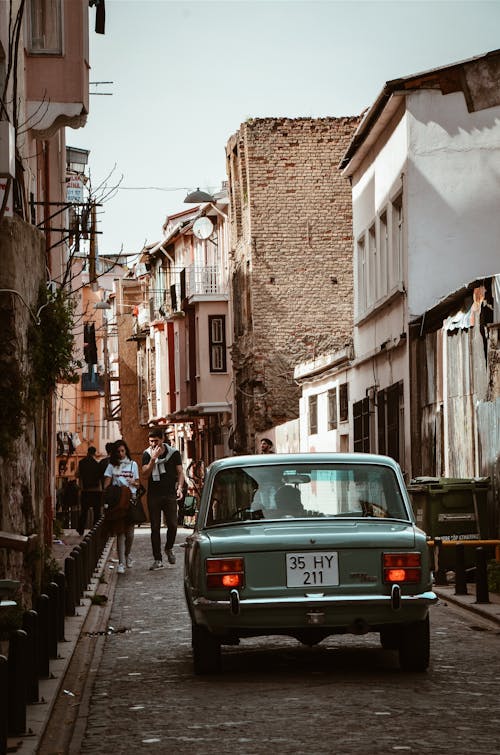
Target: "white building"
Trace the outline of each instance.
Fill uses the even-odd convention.
[[[305,450],[343,450],[347,443],[344,432],[329,427],[332,391],[347,383],[349,410],[349,450],[387,453],[398,460],[408,477],[423,473],[422,467],[434,463],[434,474],[462,474],[471,470],[443,459],[453,446],[446,360],[447,347],[432,346],[433,369],[425,355],[425,338],[430,326],[425,314],[440,312],[441,321],[433,324],[433,339],[439,341],[444,317],[457,311],[485,283],[476,321],[488,329],[493,321],[492,278],[499,271],[500,205],[500,51],[496,51],[442,68],[388,82],[361,122],[340,166],[352,185],[355,299],[353,353],[349,363],[327,364],[319,370],[305,365],[296,370],[295,376],[303,385],[301,420],[301,447]],[[486,398],[478,380],[464,388],[453,405],[467,425],[472,422],[475,403]],[[428,407],[433,431],[426,431],[423,415]],[[423,454],[421,444],[435,445]]]

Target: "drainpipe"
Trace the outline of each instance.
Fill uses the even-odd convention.
[[[46,240],[46,253],[47,265],[51,279],[53,271],[51,265],[50,253],[51,245],[51,233],[49,229],[50,205],[50,182],[49,143],[47,139],[43,143],[43,160],[44,182],[44,192],[45,196],[44,213],[44,224]]]

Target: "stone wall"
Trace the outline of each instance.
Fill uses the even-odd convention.
[[[293,368],[298,363],[343,348],[351,339],[353,320],[352,221],[350,183],[339,173],[338,166],[359,122],[357,117],[339,118],[259,119],[247,121],[229,141],[226,150],[230,203],[232,285],[234,316],[233,366],[235,374],[236,406],[235,451],[254,452],[256,435],[275,425],[297,417],[300,392],[293,380]]]
[[[0,457],[0,529],[9,534],[27,536],[39,534],[37,549],[30,554],[8,548],[0,548],[0,578],[16,579],[22,581],[23,603],[30,608],[32,587],[37,588],[47,548],[44,543],[44,502],[46,491],[47,406],[29,407],[30,419],[23,420],[22,404],[26,402],[30,376],[28,348],[28,333],[36,315],[39,286],[45,279],[45,239],[40,231],[16,217],[4,218],[0,224],[0,246],[2,263],[0,267],[0,289],[9,289],[16,292],[0,291],[0,328],[3,344],[0,354],[0,392],[2,404],[1,416],[3,430],[12,422],[20,429],[19,437],[7,443],[4,436],[3,453]]]

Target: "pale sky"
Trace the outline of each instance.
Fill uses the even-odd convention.
[[[106,0],[106,35],[94,34],[94,9],[90,9],[91,25],[90,42],[91,82],[114,82],[91,86],[91,92],[112,92],[112,96],[90,96],[90,111],[85,129],[67,129],[67,145],[90,149],[89,164],[94,189],[105,181],[109,190],[123,178],[119,190],[107,198],[99,216],[99,253],[139,252],[145,244],[160,240],[166,215],[189,207],[183,201],[188,189],[201,188],[218,189],[225,178],[225,144],[248,117],[316,117],[358,115],[376,99],[386,81],[456,62],[500,48],[500,0],[255,0]]]

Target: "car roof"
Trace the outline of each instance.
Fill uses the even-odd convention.
[[[280,464],[319,463],[352,464],[363,464],[382,465],[390,467],[396,471],[400,471],[398,463],[390,457],[381,455],[362,453],[306,452],[308,453],[278,454],[260,454],[226,457],[213,462],[210,466],[211,471],[217,471],[228,468],[255,466],[274,466]]]

